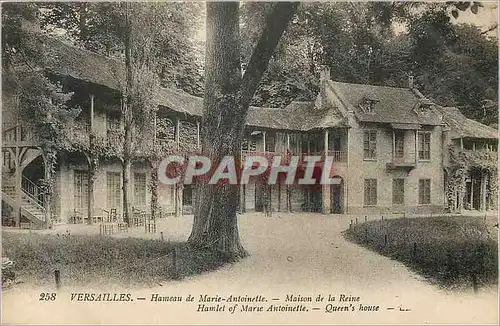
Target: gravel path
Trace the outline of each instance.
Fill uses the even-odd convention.
[[[168,282],[149,289],[122,289],[111,286],[107,289],[94,289],[62,288],[55,303],[38,301],[40,292],[52,292],[53,288],[35,289],[22,285],[3,294],[3,322],[40,323],[169,323],[209,324],[214,323],[284,323],[288,324],[385,323],[481,323],[498,324],[498,307],[497,288],[485,290],[477,294],[469,293],[445,293],[427,282],[401,264],[344,240],[340,232],[349,225],[349,217],[300,214],[275,214],[270,219],[258,214],[240,215],[240,232],[243,243],[251,256],[235,264],[226,266],[214,272],[196,276],[180,281]],[[241,312],[241,302],[233,315],[227,309],[235,304],[227,303],[224,312],[197,312],[199,296],[205,294],[226,297],[230,295],[266,296],[267,303],[249,305],[264,307],[264,312]],[[163,230],[165,239],[185,240],[189,234],[192,220],[188,217],[163,219],[158,226],[158,232]],[[135,301],[103,303],[71,301],[71,292],[96,292],[131,293]],[[184,301],[189,294],[195,297],[194,302],[149,302],[153,293],[163,296],[183,296]],[[265,312],[270,305],[292,306],[303,304],[308,312]],[[313,302],[286,302],[286,295],[312,297]],[[96,229],[80,226],[69,226],[74,233],[93,233]],[[336,311],[329,314],[324,310],[351,304],[356,311]],[[144,235],[141,228],[119,236],[159,237],[159,235]],[[379,306],[379,311],[359,311],[359,304],[366,306]],[[359,301],[339,302],[341,294],[346,296],[359,297]],[[322,302],[315,302],[317,295],[325,297]],[[335,297],[335,301],[327,302],[328,295]],[[58,231],[64,231],[68,226],[59,226]],[[137,301],[136,297],[145,297],[146,301]]]

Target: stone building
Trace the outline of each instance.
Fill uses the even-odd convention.
[[[487,151],[495,164],[498,139],[496,130],[466,118],[455,109],[443,108],[429,100],[413,87],[411,79],[407,88],[342,83],[333,81],[326,68],[321,72],[320,91],[315,100],[310,102],[293,102],[283,109],[250,107],[241,152],[243,158],[249,155],[279,156],[290,155],[327,155],[333,157],[334,167],[330,176],[341,179],[337,185],[241,185],[240,208],[241,213],[268,210],[287,212],[307,211],[328,214],[380,214],[403,213],[421,214],[468,209],[492,209],[497,201],[486,190],[496,188],[496,177],[479,166],[471,165],[466,173],[460,174],[461,186],[451,187],[452,174],[459,164],[451,156],[450,148],[458,148],[462,151]],[[118,157],[110,156],[100,160],[93,179],[93,191],[89,191],[89,159],[84,152],[61,151],[57,156],[51,197],[45,196],[39,181],[47,178],[47,153],[18,110],[16,91],[4,85],[2,92],[3,140],[2,195],[4,220],[14,217],[16,225],[27,220],[44,227],[55,221],[64,223],[85,220],[90,196],[93,203],[93,215],[97,218],[114,214],[120,219],[123,207],[121,163]],[[73,141],[88,145],[90,130],[95,138],[111,148],[117,148],[117,137],[123,129],[120,117],[120,91],[124,78],[124,68],[121,62],[70,46],[51,38],[40,36],[50,59],[43,68],[49,78],[62,84],[65,91],[73,93],[72,100],[83,109],[73,126],[68,126]],[[158,110],[152,134],[143,135],[152,144],[164,144],[174,152],[181,152],[186,148],[199,149],[203,99],[176,89],[161,88],[156,95]],[[133,165],[131,179],[133,209],[150,215],[153,198],[152,164],[139,155]],[[193,186],[177,186],[158,184],[157,204],[163,214],[179,216],[192,213],[194,198]]]

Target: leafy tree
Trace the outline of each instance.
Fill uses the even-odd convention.
[[[121,90],[123,96],[122,115],[124,130],[121,156],[123,171],[123,188],[124,220],[128,221],[131,213],[130,186],[131,167],[134,159],[148,155],[143,148],[151,148],[154,130],[153,123],[157,108],[154,97],[161,80],[166,84],[171,84],[187,89],[196,94],[200,92],[198,67],[192,65],[193,44],[190,40],[196,26],[196,15],[200,9],[200,4],[166,3],[126,3],[66,3],[49,5],[44,17],[44,25],[47,29],[53,26],[65,29],[75,42],[92,51],[109,55],[114,54],[122,58],[125,63],[126,78],[122,81]],[[157,149],[150,150],[150,158],[158,157]]]
[[[497,120],[497,110],[493,109],[498,101],[496,92],[498,67],[497,63],[498,41],[490,37],[476,27],[453,23],[451,19],[468,10],[476,14],[482,5],[477,2],[454,2],[428,3],[408,2],[326,3],[304,3],[299,9],[270,63],[258,89],[253,104],[262,106],[283,107],[293,100],[313,100],[317,93],[318,66],[324,64],[330,67],[332,78],[337,81],[403,87],[407,87],[408,74],[415,75],[415,85],[426,95],[443,105],[459,107],[468,117],[490,124]],[[244,5],[242,20],[260,20],[257,4]],[[255,32],[248,31],[246,22],[243,26],[243,36],[250,45],[253,41]],[[250,47],[246,44],[243,49]]]
[[[241,70],[241,61],[239,19],[239,4],[235,2],[208,2],[207,7],[206,30],[207,35],[206,50],[204,110],[201,133],[202,152],[216,162],[221,162],[226,155],[233,157],[239,162],[241,145],[248,108],[271,57],[289,21],[297,8],[298,3],[274,3],[266,16],[266,21],[242,77]],[[230,260],[247,255],[240,242],[236,215],[239,192],[238,185],[221,182],[215,185],[209,184],[205,181],[198,185],[193,229],[188,241],[193,247],[210,249],[224,253]]]

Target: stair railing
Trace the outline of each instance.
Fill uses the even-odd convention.
[[[44,205],[43,193],[41,187],[37,185],[32,181],[26,177],[22,175],[22,180],[21,187],[25,195],[27,195],[32,202],[33,202],[42,209],[45,210]]]

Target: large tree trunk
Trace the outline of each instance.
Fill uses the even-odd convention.
[[[129,18],[129,5],[128,1],[125,5],[126,7],[126,20],[124,44],[125,48],[126,83],[124,101],[122,108],[122,118],[124,122],[124,136],[122,169],[123,189],[123,221],[129,224],[131,210],[130,185],[130,181],[132,161],[132,153],[133,111],[132,91],[134,84],[132,62],[132,43],[131,26]]]
[[[237,2],[207,3],[205,83],[204,112],[202,124],[201,137],[202,152],[213,160],[214,165],[227,155],[239,156],[239,148],[241,141],[241,118],[234,114],[237,103],[237,95],[241,81],[241,73],[239,43],[239,6]],[[210,185],[206,183],[198,184],[193,230],[188,242],[192,245],[218,251],[228,255],[229,259],[244,257],[246,253],[241,244],[238,232],[236,212],[239,191],[237,185]]]
[[[241,77],[239,34],[239,4],[235,2],[208,2],[207,9],[206,31],[207,35],[206,48],[204,108],[201,135],[202,153],[212,159],[212,164],[218,164],[225,155],[234,156],[236,164],[240,164],[240,149],[248,107],[271,56],[289,20],[298,5],[294,3],[277,4],[268,18],[266,26],[250,60],[245,76]],[[240,241],[236,215],[238,206],[239,185],[209,185],[206,180],[197,186],[197,190],[193,228],[188,242],[195,247],[204,248],[224,253],[230,261],[247,255]]]

